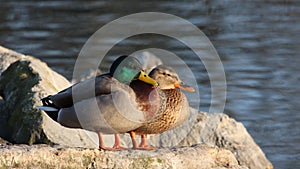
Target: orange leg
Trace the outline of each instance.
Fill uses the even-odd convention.
[[[156,147],[148,146],[146,141],[147,139],[146,134],[142,134],[141,137],[140,149],[141,148],[147,150],[151,150],[156,149]]]
[[[130,135],[132,140],[133,148],[134,149],[148,150],[152,150],[156,148],[155,147],[147,146],[146,141],[146,135],[142,134],[141,137],[142,138],[140,146],[138,146],[136,139],[136,135],[134,131],[130,131]]]
[[[119,136],[118,134],[115,134],[115,143],[113,147],[111,148],[112,147],[108,147],[104,146],[103,136],[101,132],[98,132],[99,144],[99,148],[103,150],[113,151],[118,150],[126,149],[128,148],[124,148],[120,145],[120,141]]]
[[[141,140],[140,147],[144,147],[147,146],[146,138],[147,140],[147,138],[145,134],[142,134],[141,136]]]
[[[133,149],[138,149],[139,147],[136,140],[136,135],[134,131],[130,131],[130,134],[133,146]]]
[[[113,151],[111,150],[115,150],[116,149],[104,146],[103,136],[101,132],[98,132],[99,144],[99,149]]]
[[[122,146],[121,146],[120,142],[120,138],[119,134],[114,134],[115,138],[115,142],[113,148],[115,148],[117,150],[129,150],[129,149]]]

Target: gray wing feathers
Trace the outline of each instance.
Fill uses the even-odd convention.
[[[124,89],[119,87],[113,87],[112,85],[110,94],[102,95],[92,98],[82,100],[69,108],[63,108],[59,113],[58,122],[65,126],[72,127],[78,127],[86,129],[92,131],[100,131],[106,134],[123,133],[133,130],[141,126],[145,120],[144,113],[138,110],[135,100],[135,96],[132,90]]]
[[[112,92],[112,90],[118,90],[119,87],[124,89],[129,90],[125,85],[119,82],[114,78],[113,78],[106,74],[106,75],[97,76],[96,78],[92,78],[82,82],[76,84],[54,95],[50,96],[51,101],[58,107],[63,108],[71,107],[74,103],[90,98],[104,94],[108,94]],[[111,87],[114,86],[114,88]]]

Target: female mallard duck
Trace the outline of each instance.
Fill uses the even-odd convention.
[[[145,149],[149,150],[153,148],[146,145],[146,134],[157,134],[171,129],[183,123],[189,114],[189,105],[186,96],[178,88],[191,92],[194,92],[194,89],[184,84],[180,79],[176,72],[171,68],[163,65],[159,65],[150,72],[149,76],[159,83],[158,88],[150,88],[149,86],[137,81],[132,82],[130,85],[136,93],[136,97],[137,101],[143,103],[141,110],[146,112],[146,122],[141,126],[131,131],[130,134],[132,139],[133,147],[137,149]],[[135,139],[135,134],[140,134],[142,138],[140,146],[138,145]]]
[[[42,99],[44,106],[40,107],[42,109],[46,111],[49,116],[64,126],[74,128],[82,128],[88,130],[97,132],[99,139],[99,146],[101,149],[108,150],[123,149],[120,145],[118,133],[125,133],[135,129],[143,125],[145,121],[146,115],[142,112],[141,108],[143,104],[140,99],[136,99],[136,95],[132,88],[128,85],[134,82],[142,85],[141,87],[133,85],[135,89],[145,86],[150,89],[158,85],[157,82],[144,73],[138,60],[132,57],[120,56],[112,65],[109,73],[97,76],[96,78],[87,80],[76,84],[54,95],[52,95]],[[105,147],[102,138],[102,133],[107,134],[115,134],[115,144],[113,148]],[[52,110],[48,108],[52,106]],[[95,88],[90,87],[95,85]],[[93,93],[91,95],[86,93]]]

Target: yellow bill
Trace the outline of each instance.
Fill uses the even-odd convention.
[[[158,86],[158,82],[153,79],[149,76],[143,71],[140,71],[140,75],[139,75],[138,79],[146,83],[156,86]]]

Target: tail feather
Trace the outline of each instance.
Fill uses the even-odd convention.
[[[50,118],[51,118],[55,121],[57,121],[59,109],[61,109],[55,105],[54,104],[51,100],[50,96],[48,96],[44,98],[41,99],[43,104],[43,106],[39,106],[35,107],[41,110],[44,110]]]
[[[43,106],[51,107],[59,109],[60,108],[56,106],[52,101],[50,97],[52,96],[50,95],[46,97],[41,99],[43,104]]]
[[[36,106],[37,109],[38,107],[38,109],[46,111],[46,112],[50,111],[51,112],[57,112],[60,110],[54,107],[46,106]]]

